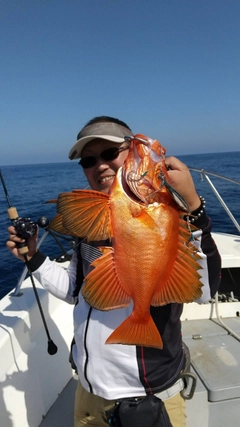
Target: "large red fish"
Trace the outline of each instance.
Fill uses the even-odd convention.
[[[101,310],[109,310],[128,306],[131,300],[133,301],[133,312],[109,337],[105,343],[116,343],[140,345],[162,348],[163,344],[158,330],[150,314],[150,306],[159,306],[171,303],[191,302],[201,296],[201,286],[198,261],[200,258],[193,243],[192,230],[188,222],[183,219],[186,214],[184,202],[168,183],[168,176],[164,160],[165,150],[157,140],[153,140],[143,135],[136,135],[128,139],[130,143],[129,154],[124,164],[119,170],[108,194],[89,190],[77,190],[59,195],[57,204],[58,214],[52,224],[52,228],[76,236],[87,237],[89,241],[98,241],[108,239],[112,240],[112,247],[101,247],[102,256],[91,264],[95,267],[86,277],[82,293],[86,301],[95,308]]]

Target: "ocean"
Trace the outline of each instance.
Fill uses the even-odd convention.
[[[27,217],[36,222],[42,216],[46,216],[51,220],[56,212],[56,204],[45,204],[46,200],[55,199],[60,192],[70,191],[74,188],[86,188],[87,182],[81,168],[76,161],[75,162],[57,163],[11,166],[2,166],[1,169],[9,195],[12,206],[16,206],[19,217]],[[6,242],[8,235],[7,228],[10,224],[7,212],[8,204],[0,182],[0,225],[1,229],[0,238],[0,299],[15,287],[21,275],[24,266],[22,262],[13,257],[6,247]],[[236,152],[231,152],[177,156],[189,167],[215,173],[240,182],[240,151]],[[198,193],[206,198],[206,211],[212,222],[212,230],[229,233],[238,234],[238,231],[213,193],[206,179],[202,180],[200,174],[193,171],[192,174]],[[240,224],[240,186],[224,180],[209,176],[214,185],[238,222]],[[63,251],[52,236],[48,235],[41,247],[41,251],[52,258],[60,256]],[[61,243],[67,251],[71,248],[71,242],[64,239]],[[40,239],[45,232],[40,229]]]

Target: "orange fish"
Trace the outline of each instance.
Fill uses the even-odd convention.
[[[83,296],[90,305],[99,310],[110,310],[128,306],[133,300],[133,312],[108,338],[106,343],[117,343],[155,347],[161,349],[163,345],[161,336],[150,314],[150,306],[159,306],[171,303],[188,303],[200,297],[202,293],[198,262],[200,258],[192,241],[192,225],[182,218],[187,215],[185,202],[169,185],[164,155],[166,151],[157,140],[153,140],[143,135],[139,134],[128,138],[130,142],[129,154],[124,164],[119,170],[108,194],[89,190],[77,190],[59,195],[57,203],[58,216],[54,223],[67,233],[76,236],[87,237],[89,241],[98,241],[108,239],[112,240],[112,247],[99,247],[103,255],[91,264],[95,267],[87,276],[82,291]]]

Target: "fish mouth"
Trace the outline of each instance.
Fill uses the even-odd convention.
[[[130,143],[128,156],[123,167],[123,173],[122,180],[124,184],[124,190],[129,197],[135,201],[147,204],[158,202],[160,197],[159,193],[161,190],[163,181],[161,178],[162,174],[165,175],[165,157],[166,149],[156,140],[154,140],[141,134],[138,134],[133,136],[124,138]]]
[[[154,190],[150,183],[147,179],[145,179],[143,175],[140,175],[132,171],[131,171],[127,174],[126,179],[126,183],[128,187],[130,194],[131,192],[132,197],[139,201],[143,201],[141,202],[146,203],[148,202],[148,197],[152,194]],[[140,185],[141,187],[141,193],[139,190]]]
[[[125,193],[132,201],[143,204],[149,204],[150,201],[155,191],[150,182],[145,177],[140,175],[133,171],[129,171],[126,175],[122,169],[122,186]],[[141,186],[141,193],[139,190],[139,186]]]

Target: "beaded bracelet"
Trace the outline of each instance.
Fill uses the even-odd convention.
[[[206,206],[206,202],[204,198],[201,196],[199,196],[199,198],[201,202],[200,207],[195,210],[191,212],[191,216],[192,214],[193,218],[189,219],[190,222],[193,223],[199,218],[201,217],[204,212],[205,206]]]

